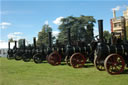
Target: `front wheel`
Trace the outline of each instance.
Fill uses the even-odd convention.
[[[66,64],[69,66],[71,66],[70,61],[70,56],[66,56],[65,59]]]
[[[123,72],[125,66],[125,62],[122,56],[121,56],[117,54],[110,54],[105,60],[104,65],[107,72],[112,75],[119,74]]]
[[[56,52],[52,52],[49,56],[48,59],[48,63],[54,66],[62,64],[61,63],[61,57],[58,52],[54,51]]]
[[[19,53],[17,53],[13,56],[16,58],[14,59],[18,61],[22,59],[22,55]]]
[[[100,71],[105,71],[104,64],[104,60],[101,59],[96,56],[94,59],[94,64],[96,68]]]
[[[38,64],[41,63],[42,63],[43,60],[42,55],[41,53],[38,53],[34,55],[33,58],[34,62]]]
[[[75,53],[71,56],[70,61],[70,63],[73,68],[79,68],[83,67],[86,61],[86,59],[84,55],[80,53]]]
[[[27,54],[23,54],[23,61],[25,62],[29,62],[31,59],[31,55]]]

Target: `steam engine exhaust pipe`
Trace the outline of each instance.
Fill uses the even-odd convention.
[[[17,41],[15,41],[15,48],[17,48]]]
[[[52,46],[52,37],[51,32],[48,32],[48,43],[50,49]]]
[[[36,37],[34,37],[33,40],[34,47],[36,50]]]
[[[8,43],[8,50],[10,50],[10,40]]]
[[[25,39],[23,39],[23,48],[25,51]]]
[[[103,43],[103,20],[98,20],[99,33],[99,38],[101,43]]]
[[[67,33],[68,31],[68,44],[71,45],[71,37],[70,33],[70,29],[69,27]]]

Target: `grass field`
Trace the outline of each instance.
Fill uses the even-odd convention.
[[[8,60],[5,58],[0,58],[0,85],[128,85],[128,74],[126,73],[118,75],[114,75],[114,76],[108,74],[107,72],[103,71],[101,72],[97,70],[94,66],[87,64],[89,65],[85,65],[85,68],[77,69],[75,69],[66,65],[54,66],[52,66],[46,63],[38,64],[33,63],[35,62],[30,62],[26,63],[22,61]]]

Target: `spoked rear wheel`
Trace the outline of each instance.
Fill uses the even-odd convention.
[[[22,54],[21,53],[17,53],[13,56],[15,56],[15,60],[19,60],[18,61],[22,59]]]
[[[117,54],[110,54],[105,60],[104,65],[107,72],[112,75],[119,74],[123,72],[125,66],[125,62],[122,56],[121,56]]]
[[[73,68],[79,68],[83,67],[86,61],[86,59],[83,54],[79,53],[75,53],[71,56],[70,61],[70,63]]]
[[[53,52],[49,55],[48,59],[48,63],[54,66],[62,64],[61,63],[61,58],[60,54],[56,51],[54,52]]]
[[[31,55],[27,54],[23,54],[23,61],[25,62],[29,62],[31,59]]]
[[[104,61],[100,59],[96,56],[94,59],[94,64],[96,68],[100,71],[105,71],[104,65]]]
[[[70,56],[66,56],[65,59],[66,64],[69,66],[71,66],[70,61]]]
[[[34,62],[38,64],[41,63],[42,63],[43,59],[42,54],[40,53],[38,53],[34,55],[33,58]]]

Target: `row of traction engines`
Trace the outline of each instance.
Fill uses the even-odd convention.
[[[110,41],[108,42],[107,43],[103,36],[103,20],[98,20],[99,32],[99,39],[98,36],[95,36],[89,44],[85,44],[86,42],[83,45],[83,42],[77,42],[77,44],[72,44],[71,39],[70,28],[67,29],[67,33],[68,43],[65,45],[64,46],[58,45],[58,42],[56,42],[56,45],[52,45],[52,36],[50,31],[48,35],[49,40],[48,47],[43,46],[45,45],[39,46],[37,46],[36,43],[36,38],[33,38],[33,44],[31,45],[26,46],[25,43],[25,38],[23,41],[23,46],[22,46],[18,48],[17,45],[17,41],[15,41],[15,45],[13,49],[10,48],[10,41],[8,44],[9,48],[8,50],[8,54],[7,58],[10,59],[21,60],[21,59],[26,62],[29,62],[32,58],[35,63],[43,63],[41,62],[46,61],[50,64],[54,66],[59,65],[63,62],[66,62],[66,64],[71,66],[75,68],[79,68],[84,67],[84,66],[87,61],[91,61],[95,65],[97,69],[101,71],[105,70],[110,74],[117,74],[122,73],[126,64],[128,67],[128,42],[125,40],[123,40],[119,39],[114,42],[115,38],[114,37],[113,39],[114,35],[112,35]]]

